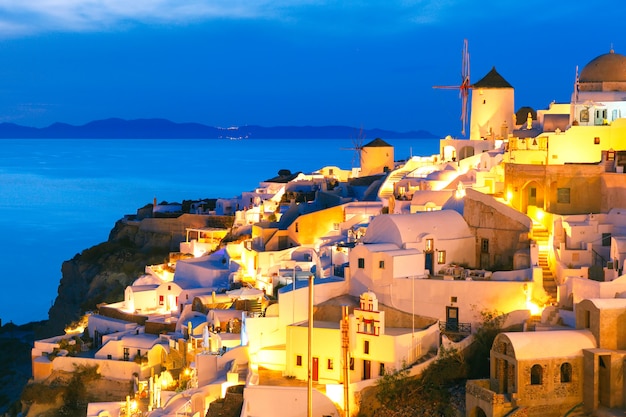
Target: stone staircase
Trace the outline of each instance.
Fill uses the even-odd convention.
[[[378,195],[381,200],[385,201],[394,195],[394,187],[396,183],[404,178],[408,174],[412,172],[416,169],[424,165],[424,162],[412,159],[409,159],[406,163],[401,166],[393,171],[389,173],[384,182],[379,189]]]
[[[548,256],[549,254],[549,232],[543,225],[537,222],[533,221],[532,236],[538,246],[539,265],[542,269],[543,275],[543,285],[545,290],[550,297],[550,303],[553,304],[557,302],[557,285],[552,272],[549,266]]]

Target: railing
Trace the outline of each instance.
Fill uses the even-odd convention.
[[[464,323],[454,322],[440,321],[439,324],[440,332],[444,333],[467,334],[471,334],[471,323]]]
[[[592,249],[593,260],[592,264],[595,266],[598,265],[604,268],[605,267],[607,266],[607,260],[601,255],[599,253]]]

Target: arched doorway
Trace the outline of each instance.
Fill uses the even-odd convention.
[[[476,407],[470,411],[470,417],[487,417],[487,415],[483,409],[479,407]]]
[[[527,214],[529,206],[534,206],[543,209],[544,207],[544,188],[541,184],[536,181],[530,181],[524,185],[521,191],[521,204],[520,211]]]
[[[450,161],[454,159],[452,158],[456,159],[457,154],[456,149],[453,145],[447,145],[443,147],[442,152],[442,156],[444,161]]]
[[[475,155],[475,151],[474,147],[470,146],[464,146],[459,150],[458,155],[458,159],[459,161],[464,159]]]

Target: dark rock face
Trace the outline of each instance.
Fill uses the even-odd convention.
[[[123,300],[124,289],[143,273],[146,265],[163,263],[167,258],[170,248],[172,236],[156,232],[140,232],[140,226],[118,221],[112,231],[108,241],[87,249],[62,264],[62,276],[58,289],[58,294],[53,305],[49,311],[49,329],[50,335],[62,334],[65,326],[77,320],[87,311],[95,310],[100,303],[111,303]]]
[[[140,221],[119,220],[110,232],[108,241],[104,242],[85,250],[70,260],[64,262],[62,266],[62,276],[58,289],[58,294],[53,305],[49,311],[49,324],[40,338],[62,334],[67,325],[79,319],[86,311],[96,311],[98,304],[123,301],[125,288],[144,273],[146,265],[162,264],[168,260],[169,253],[178,251],[180,243],[186,239],[186,228],[216,227],[223,228],[230,228],[234,220],[233,216],[212,216],[183,214],[175,218],[145,218]]]

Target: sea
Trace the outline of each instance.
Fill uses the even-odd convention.
[[[349,139],[188,139],[0,139],[0,251],[2,255],[0,303],[0,324],[14,323],[19,325],[47,319],[49,309],[55,300],[61,276],[62,263],[94,245],[106,241],[116,221],[154,201],[178,202],[207,198],[230,198],[255,189],[262,181],[275,177],[280,169],[309,173],[326,166],[348,169],[358,166],[354,141]],[[402,139],[386,140],[393,147],[396,160],[439,154],[439,139]]]

